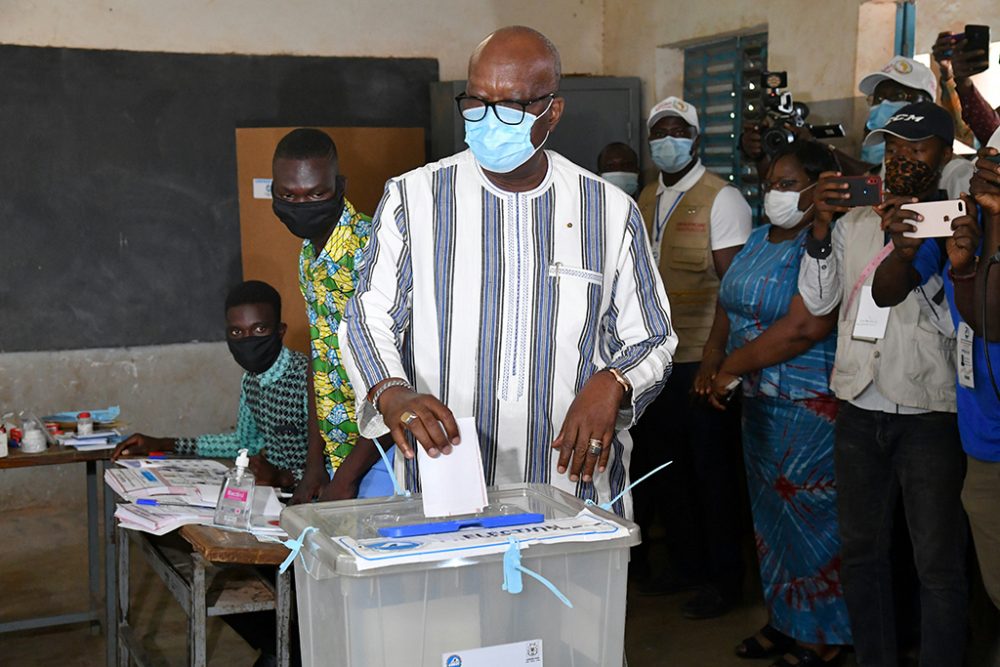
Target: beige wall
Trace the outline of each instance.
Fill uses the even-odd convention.
[[[648,106],[660,98],[676,92],[682,78],[683,58],[657,52],[658,47],[682,47],[709,41],[720,36],[765,31],[769,33],[769,63],[772,69],[788,70],[790,84],[797,97],[805,101],[847,97],[852,95],[860,0],[830,0],[826,2],[802,2],[798,0],[774,0],[755,2],[740,0],[718,0],[712,3],[653,0],[606,0],[605,8],[604,68],[607,75],[638,74],[644,81]],[[890,31],[888,42],[890,50],[892,40]]]
[[[438,58],[442,80],[464,78],[468,55],[479,40],[495,28],[525,22],[548,35],[560,48],[566,73],[599,73],[601,69],[603,0],[333,0],[0,0],[0,43],[30,45],[174,52],[415,57]]]

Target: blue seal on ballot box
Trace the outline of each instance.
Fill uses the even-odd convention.
[[[457,655],[453,655],[448,658],[446,663],[446,667],[461,667],[462,663],[461,657]]]
[[[412,549],[421,545],[419,543],[411,541],[392,540],[388,541],[372,543],[367,545],[369,548],[381,551],[400,551]]]

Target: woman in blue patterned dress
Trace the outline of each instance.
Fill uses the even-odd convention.
[[[756,227],[727,272],[720,287],[720,309],[705,351],[725,346],[727,355],[717,369],[704,369],[697,390],[722,410],[731,393],[742,384],[743,446],[760,572],[770,623],[736,647],[738,656],[751,658],[781,655],[774,666],[830,665],[842,659],[842,645],[851,643],[851,633],[839,577],[840,559],[833,463],[834,419],[838,405],[828,385],[834,358],[836,312],[824,317],[811,316],[797,292],[799,266],[813,214],[813,188],[821,172],[837,170],[829,150],[814,141],[790,144],[773,159],[766,180],[765,211],[771,224]]]

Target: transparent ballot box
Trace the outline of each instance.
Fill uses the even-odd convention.
[[[419,496],[296,505],[282,512],[280,524],[294,538],[306,533],[295,561],[295,581],[303,665],[347,667],[441,667],[485,665],[571,667],[619,667],[623,659],[628,549],[640,541],[637,526],[545,484],[520,484],[489,489],[489,505],[478,517],[490,517],[530,512],[544,514],[545,522],[501,528],[466,528],[458,532],[418,537],[382,537],[379,528],[427,523]],[[522,588],[516,595],[504,590],[506,570],[508,589]]]

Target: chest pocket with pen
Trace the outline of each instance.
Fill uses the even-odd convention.
[[[599,286],[603,284],[603,274],[599,272],[567,265],[560,262],[557,262],[549,265],[548,272],[549,277],[555,278],[557,283],[564,279],[569,279],[575,281],[581,281]]]

